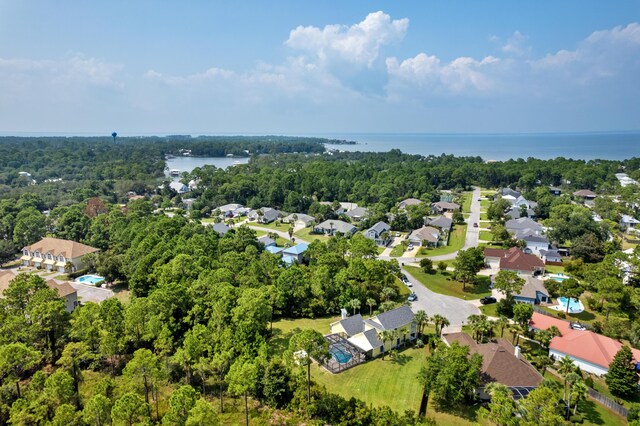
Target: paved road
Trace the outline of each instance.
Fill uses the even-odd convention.
[[[465,243],[462,249],[466,250],[466,249],[478,246],[479,236],[479,228],[473,227],[473,223],[479,223],[480,217],[480,210],[481,208],[479,199],[481,195],[480,188],[474,187],[472,194],[472,199],[470,208],[471,212],[466,221],[468,225],[465,238]],[[418,265],[419,259],[413,256],[403,257],[392,257],[384,254],[379,256],[380,259],[387,260],[396,259],[401,264],[406,264],[416,266]],[[435,256],[428,257],[435,262],[445,260],[455,259],[457,255],[457,250],[455,252],[443,255]]]
[[[403,273],[407,276],[408,280],[413,284],[412,291],[414,291],[418,297],[417,301],[411,302],[411,307],[414,312],[421,310],[425,310],[430,317],[436,314],[444,315],[450,322],[450,326],[449,331],[458,330],[470,315],[475,314],[480,314],[480,310],[472,303],[452,296],[448,296],[433,292],[427,288],[403,268]]]

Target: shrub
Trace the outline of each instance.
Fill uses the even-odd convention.
[[[584,420],[581,414],[570,415],[569,421],[574,424],[579,423],[577,424],[581,424],[585,421]]]
[[[632,404],[629,409],[628,411],[627,420],[630,422],[636,420],[640,420],[640,404]]]
[[[513,307],[515,303],[512,298],[510,299],[505,299],[507,298],[500,300],[497,305],[496,312],[500,315],[504,316],[508,318],[512,318],[513,316]]]
[[[420,266],[425,273],[433,274],[435,271],[433,267],[433,263],[432,259],[424,258],[420,260]]]
[[[442,261],[440,261],[437,266],[438,270],[442,273],[446,271],[447,270],[447,266],[446,262]]]
[[[590,388],[594,388],[594,383],[593,378],[589,375],[584,379],[584,383]]]
[[[560,311],[556,313],[556,316],[563,319],[566,319],[566,313],[562,311]]]

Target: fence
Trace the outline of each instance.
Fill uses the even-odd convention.
[[[628,409],[612,400],[604,395],[590,388],[588,391],[588,395],[592,398],[612,411],[626,418],[628,413]]]

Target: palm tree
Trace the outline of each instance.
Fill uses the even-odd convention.
[[[381,295],[385,300],[386,301],[388,302],[391,298],[396,296],[396,292],[393,288],[389,287],[384,287],[382,290]]]
[[[501,332],[500,337],[502,338],[504,334],[504,329],[510,324],[509,319],[505,316],[501,315],[496,322],[496,326],[499,327]]]
[[[567,376],[575,371],[575,367],[572,360],[567,355],[559,360],[559,364],[557,370],[564,378],[564,399],[566,402],[567,396]]]
[[[289,238],[291,239],[293,235],[294,231],[294,228],[293,227],[289,227],[287,233],[288,231]]]
[[[386,343],[393,340],[393,335],[392,331],[388,330],[383,330],[379,335],[379,336],[383,343],[383,348],[386,347]],[[387,351],[383,351],[383,357],[382,359],[384,360]]]
[[[357,308],[358,310],[361,306],[361,303],[359,299],[353,299],[349,301],[349,306],[353,308],[353,315],[355,315],[356,311]]]
[[[373,306],[377,305],[376,304],[376,300],[372,298],[368,298],[366,301],[366,304],[369,306],[370,310],[370,316],[372,316],[372,312]]]
[[[450,324],[449,320],[445,317],[439,314],[435,314],[431,319],[435,326],[435,332],[437,337],[441,336],[442,330],[443,328],[449,326]]]
[[[513,344],[518,346],[520,334],[523,334],[525,330],[520,324],[512,324],[509,326],[509,330],[513,333]]]
[[[568,374],[565,378],[565,380],[569,385],[566,401],[567,410],[566,413],[566,418],[569,418],[571,403],[572,394],[573,386],[582,380],[581,376],[574,372]]]
[[[582,381],[577,381],[572,387],[572,391],[574,399],[574,409],[573,414],[575,415],[577,411],[578,403],[587,399],[589,387]]]
[[[427,314],[424,310],[420,310],[416,312],[414,316],[414,320],[417,326],[418,330],[419,336],[422,337],[424,325],[429,321],[429,318]]]

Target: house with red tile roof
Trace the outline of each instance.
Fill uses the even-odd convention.
[[[624,344],[614,339],[596,333],[589,330],[574,330],[569,322],[534,312],[529,325],[533,330],[545,330],[555,324],[563,335],[552,338],[549,348],[549,356],[556,360],[567,356],[578,366],[583,370],[600,376],[606,374],[615,355]],[[636,362],[640,362],[640,350],[631,348],[633,356]]]
[[[504,270],[513,271],[519,274],[526,275],[539,275],[543,273],[545,266],[543,261],[535,255],[523,253],[518,247],[513,247],[507,250],[491,248],[485,248],[484,251],[485,261],[488,263],[497,262],[500,270]]]

